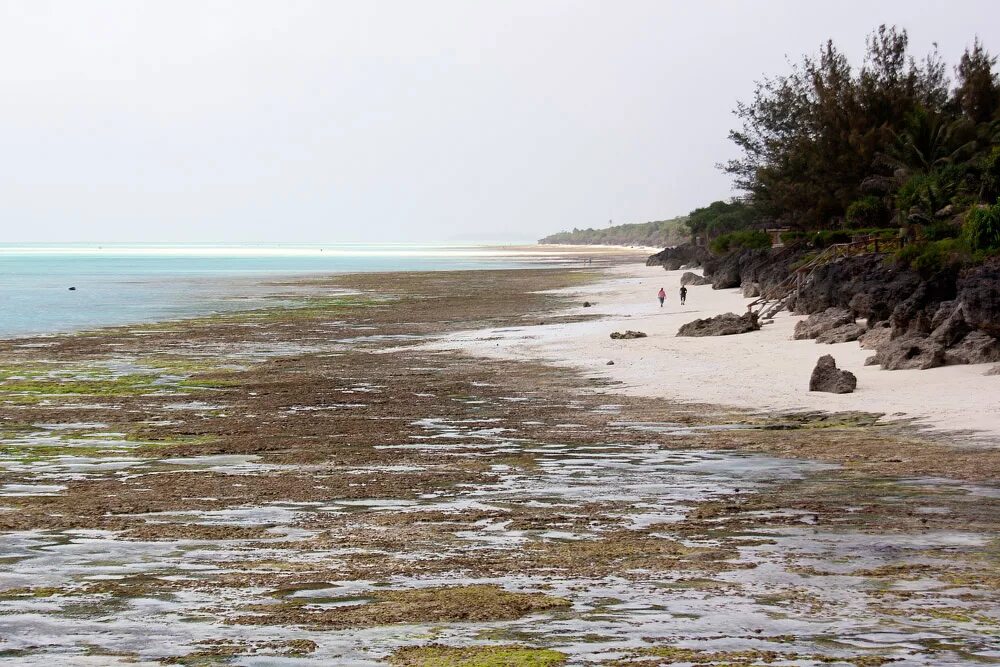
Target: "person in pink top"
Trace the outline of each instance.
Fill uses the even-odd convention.
[[[666,295],[665,289],[661,287],[657,295],[657,297],[659,301],[660,307],[663,307]]]

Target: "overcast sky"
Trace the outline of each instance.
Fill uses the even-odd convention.
[[[786,58],[814,51],[828,37],[857,60],[866,34],[883,21],[908,28],[915,53],[924,53],[935,40],[951,66],[977,33],[992,51],[1000,51],[1000,2],[721,2],[518,0],[265,2],[25,0],[0,3],[0,241],[369,241],[530,240],[561,229],[664,219],[731,194],[728,178],[713,166],[733,155],[727,137],[735,101],[749,97],[755,78],[787,71]]]

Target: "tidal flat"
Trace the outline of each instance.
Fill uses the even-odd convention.
[[[310,294],[268,309],[0,343],[0,661],[20,665],[398,665],[463,667],[585,665],[1000,665],[1000,452],[977,443],[864,414],[764,414],[615,394],[615,385],[543,363],[493,360],[409,346],[460,329],[556,324],[568,297],[552,291],[597,280],[599,269],[542,269],[345,275],[309,282]]]

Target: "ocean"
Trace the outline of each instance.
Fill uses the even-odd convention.
[[[450,270],[496,268],[519,268],[544,262],[563,262],[557,255],[523,248],[469,245],[352,245],[147,244],[20,244],[0,246],[0,338],[76,331],[98,327],[186,317],[261,306],[277,288],[266,284],[278,277],[360,272]]]

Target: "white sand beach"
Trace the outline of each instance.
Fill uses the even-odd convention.
[[[683,323],[729,311],[742,314],[748,302],[738,290],[713,290],[711,286],[690,287],[686,306],[679,305],[678,291],[681,271],[666,272],[660,267],[629,265],[608,269],[608,280],[571,290],[582,304],[562,314],[601,314],[601,320],[460,332],[430,344],[437,349],[456,349],[483,356],[512,359],[534,359],[571,367],[623,383],[610,390],[631,395],[665,397],[680,401],[723,405],[765,411],[806,410],[881,412],[894,419],[910,418],[929,428],[951,431],[974,431],[979,442],[1000,445],[1000,376],[984,376],[990,365],[950,366],[927,370],[886,371],[863,363],[873,353],[854,342],[822,346],[811,340],[792,340],[794,324],[802,318],[783,312],[760,331],[736,336],[692,338],[674,336]],[[855,393],[842,395],[808,392],[809,377],[818,357],[832,353],[839,367],[855,373],[859,384]],[[647,332],[647,339],[610,340],[609,333],[629,329]],[[660,308],[655,297],[661,285],[669,294],[665,306]],[[584,299],[594,304],[592,308],[582,308]]]

